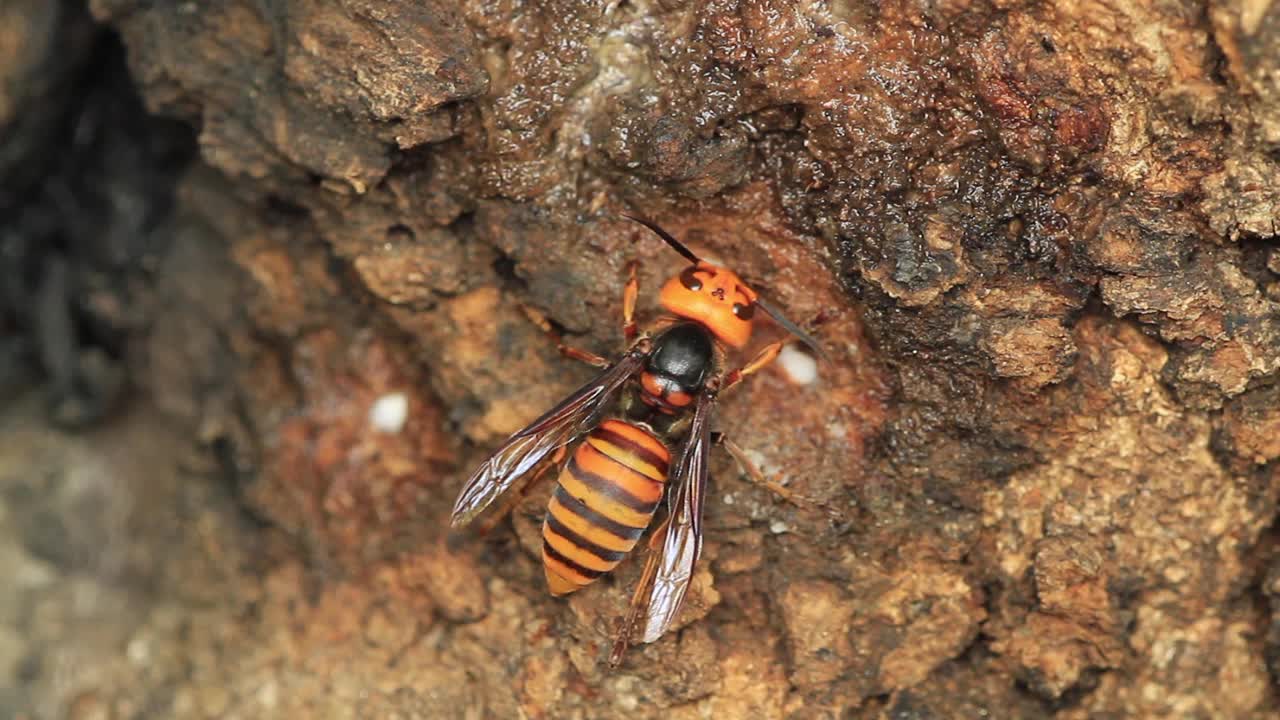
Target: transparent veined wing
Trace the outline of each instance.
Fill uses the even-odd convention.
[[[474,472],[461,491],[452,512],[452,525],[459,526],[468,523],[518,479],[536,467],[553,453],[590,429],[599,420],[598,413],[616,394],[626,381],[640,369],[648,353],[646,349],[633,348],[616,363],[603,371],[556,406],[508,439]]]
[[[675,619],[681,607],[693,575],[694,568],[702,548],[702,528],[701,521],[708,474],[708,456],[710,448],[710,428],[714,399],[702,394],[695,409],[684,451],[669,482],[678,482],[670,499],[670,514],[661,544],[654,550],[659,555],[648,601],[642,642],[651,643],[661,637]]]

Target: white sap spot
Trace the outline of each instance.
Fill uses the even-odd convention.
[[[129,660],[136,664],[141,665],[145,665],[151,656],[151,649],[150,644],[145,638],[138,636],[129,641],[126,648],[126,654]]]
[[[807,353],[798,349],[792,344],[785,345],[779,355],[777,361],[792,383],[799,385],[807,385],[813,383],[817,377],[817,363],[814,357]]]
[[[405,393],[396,391],[382,395],[374,402],[370,410],[369,417],[370,422],[377,431],[393,434],[398,433],[403,429],[408,417],[408,398]]]
[[[722,496],[723,500],[723,503],[727,505],[733,505],[735,501],[734,496],[730,493],[726,493]]]
[[[770,523],[770,531],[774,534],[782,534],[789,531],[789,527],[784,521],[776,520]]]
[[[275,680],[269,678],[260,686],[257,692],[256,698],[260,706],[267,709],[275,709],[279,703],[279,686]]]

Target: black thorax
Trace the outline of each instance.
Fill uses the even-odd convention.
[[[677,391],[695,395],[701,390],[714,362],[714,345],[710,334],[703,326],[693,323],[680,323],[666,330],[655,338],[653,350],[646,363],[646,370],[671,391]]]

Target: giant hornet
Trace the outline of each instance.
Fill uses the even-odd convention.
[[[610,657],[610,665],[618,665],[636,627],[643,621],[642,642],[649,643],[661,637],[676,617],[689,586],[702,545],[701,519],[708,473],[708,453],[713,441],[723,445],[754,478],[790,500],[800,500],[784,487],[764,479],[735,444],[710,429],[717,396],[775,360],[787,340],[770,343],[744,366],[725,372],[728,351],[743,351],[751,337],[756,309],[762,310],[783,328],[821,355],[817,342],[770,305],[733,272],[702,260],[654,222],[626,215],[655,233],[692,264],[664,284],[658,298],[666,314],[641,333],[634,320],[638,289],[635,263],[631,263],[623,297],[623,332],[628,348],[617,362],[560,343],[561,353],[604,369],[596,377],[506,441],[475,471],[462,489],[451,514],[454,527],[467,524],[521,478],[534,473],[521,492],[504,506],[503,515],[553,466],[562,467],[544,518],[542,560],[550,592],[557,597],[572,593],[611,571],[632,550],[653,519],[664,494],[668,497],[668,516],[651,535],[649,556]],[[585,438],[569,456],[566,448],[585,434]]]

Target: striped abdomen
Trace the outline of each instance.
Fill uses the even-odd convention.
[[[585,586],[614,568],[633,547],[649,524],[662,497],[670,456],[666,446],[650,432],[638,426],[611,419],[601,423],[579,446],[563,470],[549,504],[543,527],[543,556],[545,573],[553,595],[564,595]]]

